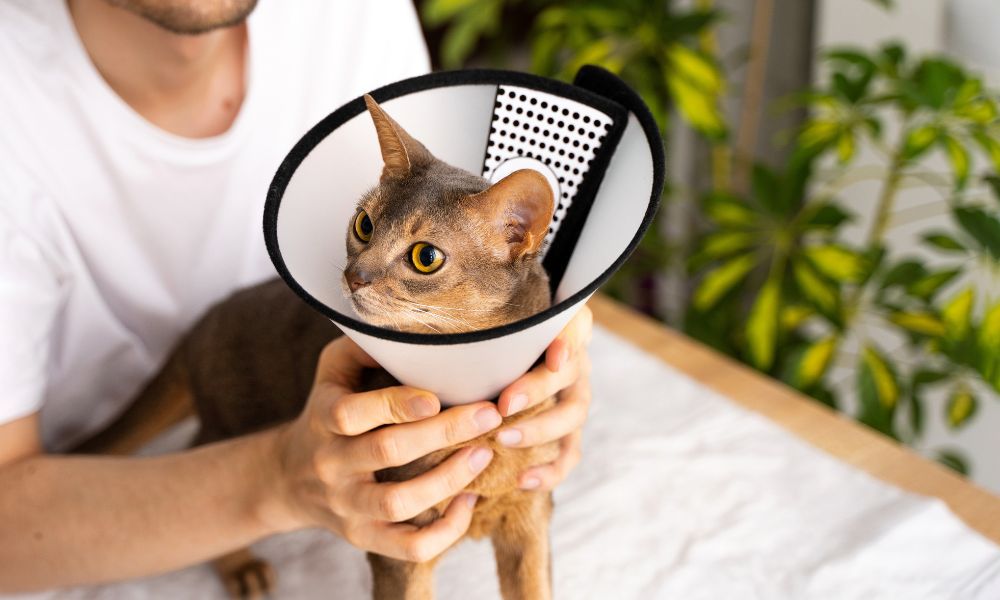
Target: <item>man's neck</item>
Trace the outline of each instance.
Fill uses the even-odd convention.
[[[73,22],[92,62],[111,88],[139,114],[162,129],[181,136],[197,138],[218,135],[228,130],[239,111],[244,95],[244,71],[246,44],[246,28],[243,24],[198,35],[183,35],[170,32],[127,10],[113,6],[105,0],[68,0]]]

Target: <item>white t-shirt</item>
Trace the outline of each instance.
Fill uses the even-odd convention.
[[[264,199],[270,180],[285,154],[312,125],[346,101],[383,84],[429,71],[429,60],[411,0],[263,0],[248,20],[247,93],[238,117],[227,132],[211,139],[188,139],[168,133],[147,122],[116,95],[92,65],[70,19],[65,0],[0,0],[0,424],[41,410],[42,436],[47,449],[61,450],[112,420],[162,363],[172,346],[208,306],[235,289],[274,276],[261,234]]]

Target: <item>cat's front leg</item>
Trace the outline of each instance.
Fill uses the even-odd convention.
[[[436,560],[420,563],[399,560],[368,552],[367,557],[370,565],[373,581],[373,600],[434,600],[434,577],[433,573]]]
[[[552,509],[551,492],[514,492],[512,501],[505,507],[503,516],[497,523],[491,535],[495,554],[502,596],[506,600],[548,600],[552,597],[549,534],[549,525]]]

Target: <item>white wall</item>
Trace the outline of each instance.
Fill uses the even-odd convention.
[[[816,37],[818,49],[847,45],[874,48],[889,40],[901,40],[912,54],[947,52],[967,66],[983,73],[989,85],[1000,89],[1000,2],[993,0],[896,0],[894,9],[887,11],[870,0],[817,0]],[[1000,493],[1000,400],[995,393],[981,393],[979,412],[969,426],[957,433],[949,431],[944,424],[944,390],[927,405],[927,432],[919,448],[928,454],[940,447],[959,447],[970,457],[973,469],[972,478],[985,487]],[[932,260],[935,256],[922,250],[916,242],[918,234],[930,228],[941,229],[949,227],[946,205],[940,193],[927,188],[915,187],[904,191],[898,198],[888,236],[890,246],[897,255],[918,255]],[[862,218],[846,233],[858,243],[870,226],[871,214],[881,183],[874,179],[848,186],[840,195]],[[853,360],[842,356],[834,373],[845,389],[853,386]],[[883,331],[868,331],[885,350],[896,355],[905,343]],[[854,166],[884,164],[884,160],[871,148],[862,148]],[[928,171],[947,172],[945,161],[938,155],[925,162]],[[993,298],[997,298],[998,282],[992,281]],[[895,136],[895,128],[889,125],[886,135]]]

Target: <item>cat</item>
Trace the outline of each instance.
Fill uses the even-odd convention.
[[[551,304],[549,280],[538,258],[554,207],[552,190],[543,176],[531,170],[516,171],[493,185],[481,177],[439,161],[367,95],[363,98],[375,128],[384,165],[378,183],[360,198],[346,236],[347,260],[340,278],[343,291],[362,320],[378,326],[409,332],[441,334],[480,330],[516,321],[541,311]],[[160,373],[151,380],[123,416],[106,431],[80,447],[79,451],[131,452],[148,431],[172,419],[170,415],[156,414],[156,406],[177,406],[168,397],[193,402],[200,421],[195,446],[242,435],[295,419],[309,394],[318,357],[324,346],[342,333],[335,325],[305,304],[279,279],[237,292],[210,309],[182,339]],[[376,472],[377,481],[405,481],[427,471],[462,447],[475,444],[493,449],[492,463],[466,488],[479,496],[467,537],[492,537],[501,589],[505,600],[551,598],[548,526],[553,503],[549,492],[519,490],[516,480],[527,467],[553,461],[559,452],[555,442],[527,449],[506,448],[488,434],[469,442],[438,451],[406,465]],[[410,563],[369,553],[375,599],[432,599],[434,562]],[[271,567],[243,549],[213,562],[232,597],[264,595],[275,584]],[[374,389],[399,384],[383,370],[370,370],[361,388]],[[508,426],[553,406],[552,398],[503,420]],[[408,521],[419,526],[429,524],[442,513],[447,501]]]

